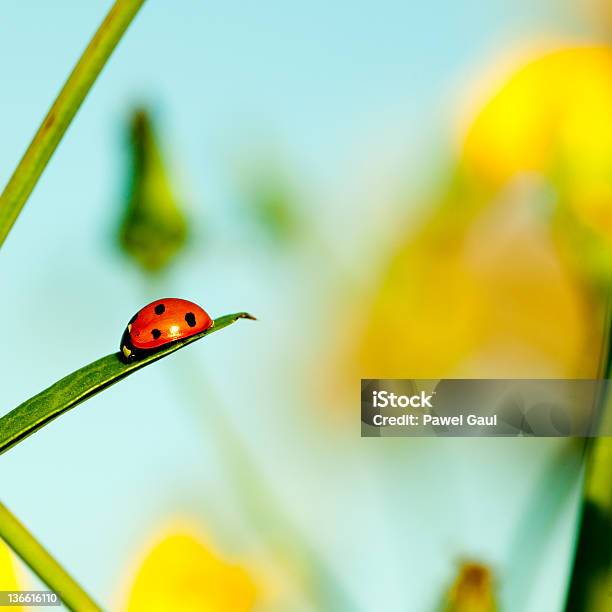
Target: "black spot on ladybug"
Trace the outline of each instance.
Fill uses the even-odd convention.
[[[131,319],[130,318],[129,324],[134,323],[138,316],[138,313],[136,313],[136,315],[135,313]]]
[[[194,327],[196,324],[196,319],[194,313],[190,312],[189,312],[184,316],[185,320],[189,326],[190,327]]]
[[[165,305],[163,304],[159,304],[155,306],[154,310],[155,314],[160,315],[164,313],[165,311]]]
[[[161,331],[158,329],[156,328],[152,330],[151,333],[154,339],[157,340],[161,335]]]

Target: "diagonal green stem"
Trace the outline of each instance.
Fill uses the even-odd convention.
[[[0,536],[46,585],[57,594],[68,609],[79,612],[98,612],[102,610],[93,600],[67,572],[4,505],[0,503]]]
[[[85,50],[38,130],[0,197],[0,248],[6,238],[51,157],[86,96],[124,33],[142,5],[145,0],[117,0],[113,6]]]

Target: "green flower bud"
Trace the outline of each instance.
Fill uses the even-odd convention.
[[[150,116],[143,110],[139,110],[134,113],[131,123],[131,139],[130,143],[132,164],[127,208],[120,229],[120,246],[130,256],[147,272],[157,272],[163,270],[184,246],[187,236],[187,222],[173,194]]]

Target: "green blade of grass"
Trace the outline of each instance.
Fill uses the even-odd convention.
[[[583,496],[577,524],[574,548],[574,554],[565,603],[565,612],[597,612],[608,609],[612,594],[612,439],[603,436],[585,440],[586,467],[585,471]],[[612,377],[612,290],[609,285],[607,296],[605,330],[601,351],[599,378],[609,381],[602,385],[603,392],[599,398],[599,421],[600,431],[607,431],[612,421],[612,386],[609,382]]]
[[[241,318],[254,319],[250,314],[242,312],[221,317],[214,321],[214,326],[201,333],[173,343],[155,353],[134,362],[126,364],[120,358],[119,353],[111,354],[89,364],[65,377],[40,393],[27,400],[0,419],[0,454],[5,452],[27,437],[67,411],[142,368],[198,340],[230,325]]]
[[[0,503],[0,535],[6,542],[37,575],[44,583],[58,595],[64,605],[70,610],[81,612],[101,612],[102,608],[90,597],[70,575],[32,535],[26,528],[4,505]]]
[[[586,468],[584,494],[579,521],[579,527],[576,537],[572,574],[566,600],[565,612],[597,612],[611,609],[612,597],[612,438],[600,437],[593,440],[589,453]]]
[[[42,123],[0,197],[0,247],[6,238],[52,155],[88,93],[118,43],[145,0],[117,0],[88,45]]]

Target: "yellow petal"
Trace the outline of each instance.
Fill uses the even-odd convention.
[[[468,129],[462,151],[461,162],[466,171],[483,183],[499,187],[519,173],[537,172],[549,180],[562,203],[567,205],[580,222],[612,240],[612,48],[603,45],[593,46],[584,45],[564,48],[535,57],[508,75],[503,85],[492,92]]]
[[[491,93],[488,100],[478,112],[467,133],[463,149],[463,160],[478,171],[482,177],[501,182],[517,172],[529,170],[546,171],[552,169],[557,148],[570,153],[574,163],[582,163],[575,155],[578,150],[597,160],[612,144],[612,125],[609,121],[612,112],[608,104],[612,99],[612,49],[603,45],[562,48],[533,58],[509,74],[503,85]]]
[[[153,544],[137,573],[129,594],[127,612],[227,612],[246,612],[253,609],[256,599],[256,589],[253,581],[245,569],[222,559],[213,552],[196,536],[189,531],[176,531]]]
[[[13,558],[12,553],[8,547],[4,542],[0,541],[0,591],[16,591],[24,587],[20,585],[17,579],[16,570]],[[13,612],[22,612],[23,608],[20,606],[11,606],[10,609]]]

